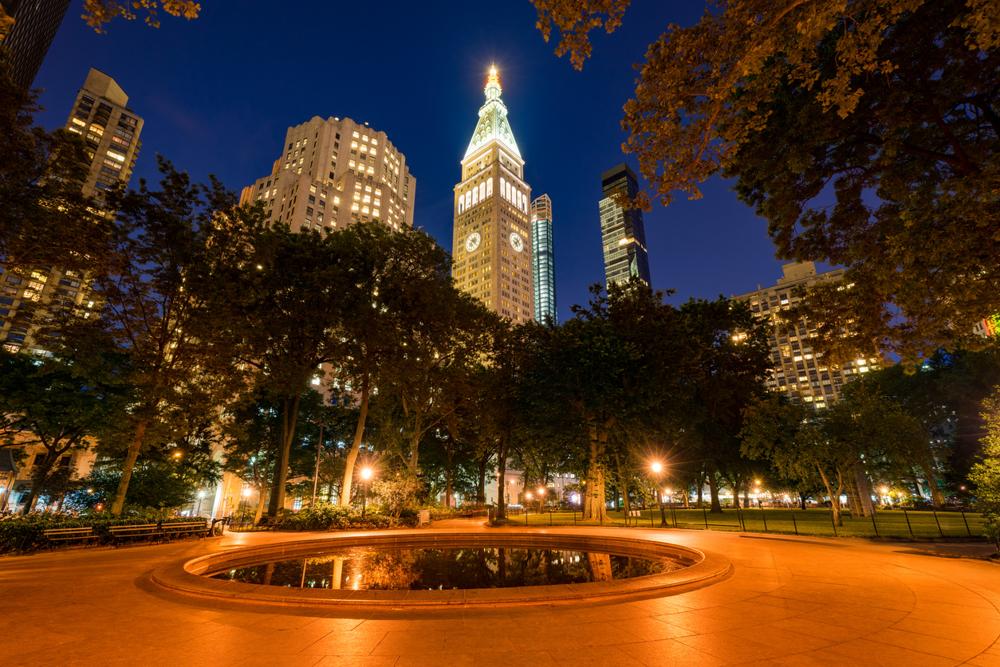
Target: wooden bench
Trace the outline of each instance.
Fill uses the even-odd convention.
[[[113,541],[116,545],[123,539],[137,538],[160,537],[162,534],[161,525],[154,523],[152,524],[118,525],[109,527],[109,532]]]
[[[84,542],[99,538],[94,532],[92,527],[71,527],[65,528],[48,529],[43,531],[43,536],[50,542],[62,542],[79,541]]]
[[[162,524],[162,532],[165,537],[169,538],[173,536],[198,535],[200,538],[207,535],[207,523],[203,520],[201,521],[193,521],[166,523]]]

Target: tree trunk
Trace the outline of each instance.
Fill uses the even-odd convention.
[[[703,472],[699,474],[697,484],[697,505],[700,509],[703,505],[703,495],[705,480],[705,476]]]
[[[625,514],[627,523],[631,507],[627,481],[623,471],[619,455],[616,452],[614,456],[615,462],[618,489],[623,500]]]
[[[110,511],[112,516],[117,517],[121,515],[125,502],[128,489],[137,459],[139,455],[149,424],[149,419],[141,419],[136,425],[132,440],[129,446],[122,469],[122,473]]]
[[[46,453],[42,463],[33,465],[32,476],[32,485],[26,502],[21,512],[23,515],[27,515],[32,511],[40,496],[45,483],[58,460],[59,455],[49,450]]]
[[[833,522],[836,526],[842,526],[840,497],[843,487],[842,477],[838,471],[838,486],[835,491],[831,482],[825,472],[817,465],[817,470],[830,498],[832,518]]]
[[[486,475],[488,464],[489,454],[485,454],[479,459],[478,465],[477,503],[481,506],[486,505]]]
[[[803,492],[798,492],[800,509],[804,511],[807,509],[806,504],[807,495]]]
[[[266,489],[262,486],[260,488],[259,497],[254,519],[254,525],[259,524],[263,515],[264,510],[267,504],[268,495]]]
[[[608,435],[594,423],[589,430],[590,437],[588,459],[587,481],[585,492],[585,501],[582,520],[590,520],[603,522],[607,517],[607,513],[605,489],[606,479],[603,458]]]
[[[362,382],[358,419],[351,447],[345,462],[345,466],[341,490],[338,500],[338,505],[342,507],[349,507],[351,503],[351,498],[354,470],[360,451],[365,430],[369,402],[370,380],[366,374]]]
[[[719,498],[719,489],[717,476],[714,470],[710,469],[708,472],[707,477],[710,493],[710,512],[720,514],[723,512]]]
[[[496,520],[506,520],[506,509],[507,501],[505,493],[505,483],[507,452],[507,448],[506,435],[502,435],[498,445],[497,455],[498,459],[497,484],[497,509],[495,517]],[[503,563],[504,555],[501,553],[500,558],[501,566]]]
[[[279,512],[284,506],[285,502],[286,484],[288,476],[291,446],[294,438],[300,399],[300,394],[290,398],[283,399],[282,423],[282,441],[277,464],[275,469],[268,509],[268,516],[275,519]]]
[[[421,436],[421,431],[422,421],[416,420],[417,427],[410,438],[410,454],[407,463],[407,469],[412,479],[417,479],[419,471],[418,462],[419,447]]]
[[[449,509],[453,507],[452,499],[453,491],[454,466],[453,457],[453,450],[451,446],[446,449],[446,468],[445,473],[446,477],[445,498],[445,506]],[[450,434],[448,439],[451,439]]]
[[[920,466],[925,475],[934,506],[940,506],[944,504],[944,496],[937,482],[937,479],[932,466],[927,463],[921,463]]]
[[[857,487],[858,498],[860,502],[858,507],[862,516],[867,517],[872,516],[874,509],[872,499],[872,491],[870,479],[861,465],[855,466],[855,480]]]

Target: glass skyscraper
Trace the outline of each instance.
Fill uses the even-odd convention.
[[[557,323],[552,215],[552,201],[546,193],[532,201],[531,208],[532,240],[532,265],[534,296],[534,316],[536,321],[543,323]]]
[[[638,209],[624,209],[616,198],[623,196],[631,200],[638,192],[638,183],[635,175],[627,165],[620,164],[602,174],[602,188],[603,196],[599,204],[603,252],[606,280],[608,284],[626,282],[635,276],[646,283],[651,284],[642,212]]]

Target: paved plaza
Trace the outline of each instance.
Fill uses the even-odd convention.
[[[629,665],[883,665],[897,667],[956,665],[1000,666],[1000,566],[962,556],[984,551],[976,546],[941,546],[674,530],[643,532],[647,535],[723,555],[735,565],[732,577],[708,587],[667,597],[618,603],[377,614],[245,606],[177,596],[160,590],[148,580],[152,570],[214,550],[294,539],[317,538],[317,534],[230,533],[223,538],[158,545],[59,551],[0,559],[0,593],[5,605],[0,617],[0,665],[138,665],[160,667],[187,665],[281,666],[496,665]]]

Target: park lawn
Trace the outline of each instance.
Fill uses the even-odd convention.
[[[706,529],[720,530],[782,533],[823,536],[876,537],[876,524],[879,537],[916,538],[920,539],[976,537],[983,536],[983,519],[978,513],[938,512],[924,511],[881,510],[876,512],[874,525],[871,517],[854,517],[845,513],[842,518],[842,525],[834,527],[828,509],[797,510],[774,508],[741,510],[727,509],[721,514],[706,513],[699,509],[667,508],[665,512],[667,525],[673,528],[675,519],[678,528]],[[599,525],[595,522],[582,522],[580,512],[557,510],[550,512],[530,512],[509,516],[510,525]],[[629,527],[660,527],[659,509],[639,509],[639,516],[628,518]],[[624,527],[626,523],[623,512],[611,511],[603,525]]]

